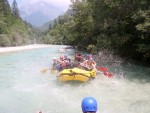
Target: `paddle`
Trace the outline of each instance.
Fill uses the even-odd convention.
[[[100,71],[104,74],[104,75],[110,78],[112,78],[114,76],[110,73],[109,73],[107,68],[103,67],[100,67],[96,69]]]
[[[54,74],[55,72],[55,70],[53,66],[51,69],[51,73]]]
[[[52,75],[54,72],[55,74],[55,70],[53,66],[52,68],[46,68],[48,69],[44,68],[40,70],[42,71],[40,72],[45,73],[49,70],[51,70]]]
[[[45,69],[44,67],[43,69],[41,69],[42,74],[43,73],[46,73],[50,68]]]

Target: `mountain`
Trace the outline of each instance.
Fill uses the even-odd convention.
[[[43,30],[47,30],[49,28],[50,24],[53,25],[55,20],[52,20],[48,21],[41,26],[40,29]],[[74,15],[75,11],[71,9],[68,9],[64,14],[68,16],[70,16]],[[57,20],[60,18],[57,18],[59,17],[55,18]],[[61,16],[62,16],[62,15],[61,14]]]
[[[34,4],[32,4],[28,3],[23,6],[18,10],[20,10],[20,14],[23,20],[25,20],[30,23],[34,26],[38,27],[41,26],[48,21],[55,19],[55,18],[64,13],[64,9],[60,9],[60,8],[49,3],[45,1],[40,1]]]

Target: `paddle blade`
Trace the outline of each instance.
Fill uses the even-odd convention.
[[[110,78],[114,77],[113,76],[111,73],[107,72],[103,72],[104,75]]]
[[[53,75],[55,72],[55,71],[52,67],[51,72]]]
[[[43,73],[46,73],[48,69],[41,69],[42,74]]]
[[[104,67],[100,67],[98,68],[97,69],[103,72],[109,71],[108,70],[108,69]]]
[[[104,75],[110,78],[112,78],[114,76],[110,73],[109,73],[107,68],[103,67],[99,67],[99,68],[96,69],[100,71],[104,74],[102,75]]]

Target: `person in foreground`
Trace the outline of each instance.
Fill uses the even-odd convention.
[[[83,99],[81,104],[82,112],[85,113],[96,113],[98,109],[97,100],[96,102],[95,98],[91,97],[86,97],[84,98]],[[42,113],[42,111],[38,111],[37,113]]]
[[[82,101],[81,106],[83,113],[96,113],[97,111],[97,101],[92,97],[85,97]]]

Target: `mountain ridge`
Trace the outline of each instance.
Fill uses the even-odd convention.
[[[64,10],[59,8],[59,7],[53,5],[45,1],[40,1],[34,4],[27,4],[21,7],[20,7],[19,11],[20,9],[20,14],[23,20],[25,20],[30,23],[34,26],[39,27],[41,26],[48,21],[52,20],[56,18],[60,15],[64,13]]]

